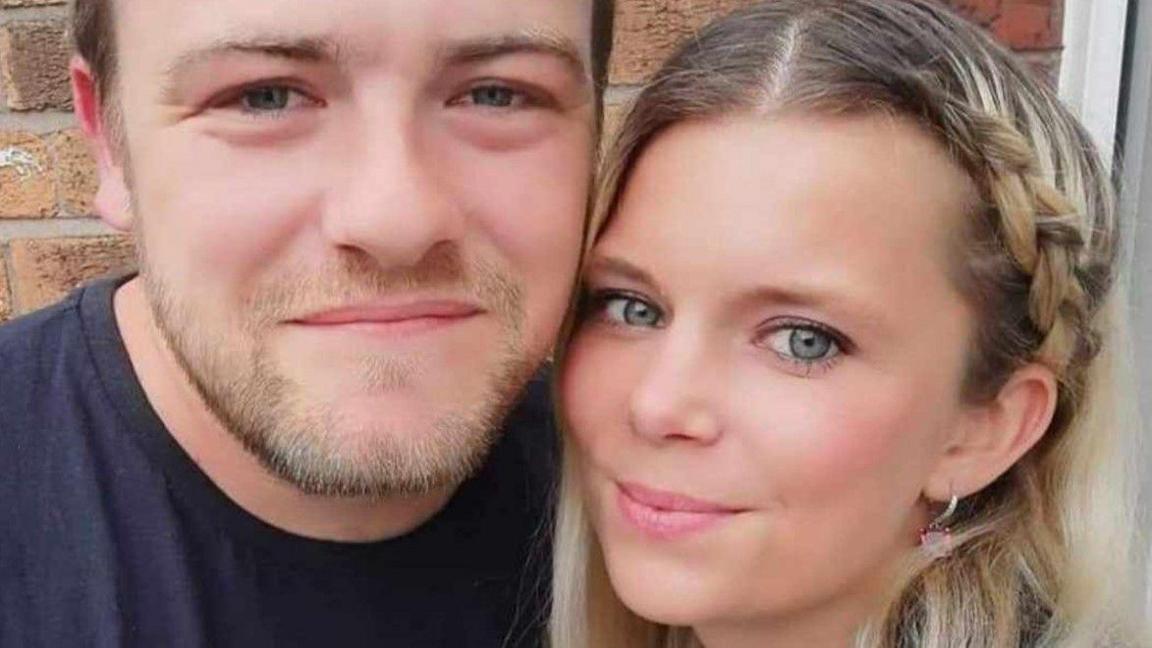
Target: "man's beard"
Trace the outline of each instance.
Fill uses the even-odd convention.
[[[435,250],[416,267],[387,272],[366,256],[347,252],[329,267],[279,277],[256,288],[237,314],[241,329],[220,331],[240,338],[240,344],[208,333],[187,302],[182,302],[147,257],[141,231],[136,236],[140,270],[156,326],[182,369],[213,415],[271,472],[309,494],[348,497],[379,497],[416,495],[459,484],[479,468],[499,434],[501,423],[541,360],[531,356],[522,343],[523,310],[521,289],[505,276],[479,264],[467,265],[453,249]],[[416,422],[420,429],[390,429],[386,410],[370,423],[348,420],[334,404],[317,399],[278,367],[267,338],[276,324],[317,311],[425,289],[446,289],[474,300],[501,324],[500,351],[486,373],[483,395],[450,411],[429,411],[427,420]],[[404,388],[418,369],[401,359],[365,354],[357,383],[379,392]]]

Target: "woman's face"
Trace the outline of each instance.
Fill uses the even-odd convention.
[[[571,344],[561,388],[591,513],[613,585],[625,603],[642,616],[664,623],[744,633],[811,619],[837,636],[866,615],[895,560],[915,546],[930,513],[921,495],[948,449],[947,438],[971,416],[959,397],[973,316],[950,279],[949,252],[973,187],[940,146],[911,124],[892,117],[741,116],[677,125],[655,139],[636,165],[612,221],[590,257],[584,318]]]

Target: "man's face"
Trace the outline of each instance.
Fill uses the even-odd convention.
[[[501,418],[547,352],[563,314],[578,258],[594,134],[594,99],[588,71],[591,2],[545,0],[196,0],[117,0],[118,90],[125,139],[121,155],[141,258],[141,273],[160,331],[213,412],[271,468],[308,492],[351,496],[418,492],[459,482],[482,459]]]

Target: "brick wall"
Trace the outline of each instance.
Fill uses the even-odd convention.
[[[95,178],[92,162],[72,119],[66,67],[69,54],[65,30],[67,15],[66,0],[0,0],[0,321],[50,303],[84,280],[128,265],[131,258],[131,246],[90,217]],[[748,4],[751,0],[618,0],[616,53],[611,70],[611,87],[607,95],[609,122],[618,115],[622,105],[679,39],[721,11]],[[1042,75],[1054,80],[1058,70],[1062,0],[947,0],[967,15],[993,31],[1003,42],[1024,53]]]

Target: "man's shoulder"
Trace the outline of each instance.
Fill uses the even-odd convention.
[[[0,326],[0,405],[0,431],[7,432],[25,427],[38,416],[59,412],[68,405],[70,388],[78,388],[92,372],[81,308],[86,287],[76,291],[59,302],[6,323]]]
[[[13,391],[35,386],[45,373],[58,369],[61,356],[73,352],[81,342],[83,327],[78,307],[83,292],[79,290],[57,303],[0,325],[0,367],[4,368],[0,376],[0,409],[3,409],[4,401],[9,400]]]
[[[551,492],[558,472],[559,460],[559,448],[552,394],[552,371],[546,368],[537,374],[525,388],[516,406],[506,420],[504,444],[517,459],[506,464],[504,470],[513,470],[521,473],[532,499]]]
[[[522,393],[518,402],[506,421],[507,433],[524,445],[532,452],[552,452],[555,448],[555,416],[552,392],[552,371],[546,368],[538,373],[528,384]]]

